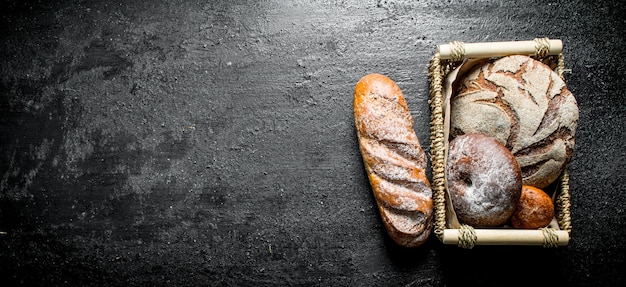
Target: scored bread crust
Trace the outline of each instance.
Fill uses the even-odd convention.
[[[461,134],[482,133],[496,138],[514,154],[522,170],[524,184],[544,188],[553,183],[567,166],[572,156],[575,143],[575,134],[579,113],[576,100],[559,75],[548,66],[527,56],[513,55],[488,62],[472,69],[461,80],[457,93],[451,100],[451,139]]]
[[[384,75],[376,74],[369,74],[360,79],[354,90],[354,116],[359,145],[364,164],[379,210],[384,225],[389,235],[397,244],[407,247],[415,247],[424,243],[430,235],[433,217],[433,208],[432,191],[426,175],[427,158],[413,129],[413,121],[402,92],[395,82]]]

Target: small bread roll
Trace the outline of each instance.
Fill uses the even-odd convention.
[[[525,184],[522,189],[522,193],[518,205],[511,218],[511,224],[514,228],[527,229],[535,229],[545,227],[551,222],[555,214],[554,205],[550,197],[542,190]]]
[[[498,142],[495,138],[481,134],[465,134],[457,137],[450,142],[446,170],[448,189],[453,207],[460,222],[476,227],[492,227],[501,225],[507,222],[514,211],[521,194],[522,182],[521,170],[515,159],[508,149]]]
[[[489,135],[497,139],[513,153],[521,167],[524,184],[544,188],[556,180],[570,161],[573,152],[575,141],[574,137],[577,125],[579,113],[576,100],[557,73],[544,64],[527,56],[515,55],[501,58],[473,68],[461,78],[456,93],[451,100],[451,138],[461,134],[474,133],[481,133]]]

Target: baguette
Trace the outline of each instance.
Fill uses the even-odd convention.
[[[397,244],[407,247],[416,247],[424,243],[430,235],[433,219],[433,204],[431,187],[426,175],[427,158],[413,129],[413,120],[401,90],[394,81],[383,75],[377,74],[369,74],[360,79],[354,90],[354,117],[360,150],[372,190],[384,225],[389,235]]]

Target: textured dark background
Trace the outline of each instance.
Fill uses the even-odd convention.
[[[5,286],[311,286],[503,286],[515,284],[566,286],[624,286],[625,248],[625,106],[626,4],[620,1],[219,1],[1,1],[0,12],[0,285]],[[545,36],[564,40],[568,85],[581,106],[576,150],[570,166],[573,225],[571,245],[556,249],[528,247],[478,247],[470,251],[443,245],[435,238],[414,251],[396,247],[384,233],[358,151],[352,115],[352,91],[360,76],[374,72],[386,74],[397,82],[406,95],[422,145],[428,152],[427,64],[437,44],[458,40],[469,42],[531,39]]]

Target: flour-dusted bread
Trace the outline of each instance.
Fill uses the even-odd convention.
[[[514,154],[521,168],[524,184],[543,188],[555,181],[569,162],[573,153],[578,116],[577,102],[560,77],[546,65],[527,56],[514,55],[501,58],[473,68],[459,82],[458,88],[451,100],[451,138],[465,133],[483,133],[496,138]]]
[[[448,184],[448,190],[453,207],[460,222],[476,227],[493,227],[501,225],[507,222],[513,213],[520,198],[522,187],[522,181],[521,170],[511,152],[494,138],[483,134],[463,134],[450,142],[446,168],[446,176]]]
[[[354,90],[354,118],[361,152],[365,167],[385,228],[392,239],[401,246],[410,247],[419,246],[427,240],[431,231],[433,212],[432,191],[426,175],[427,158],[413,129],[413,121],[402,92],[395,82],[381,74],[369,74],[360,79]]]

